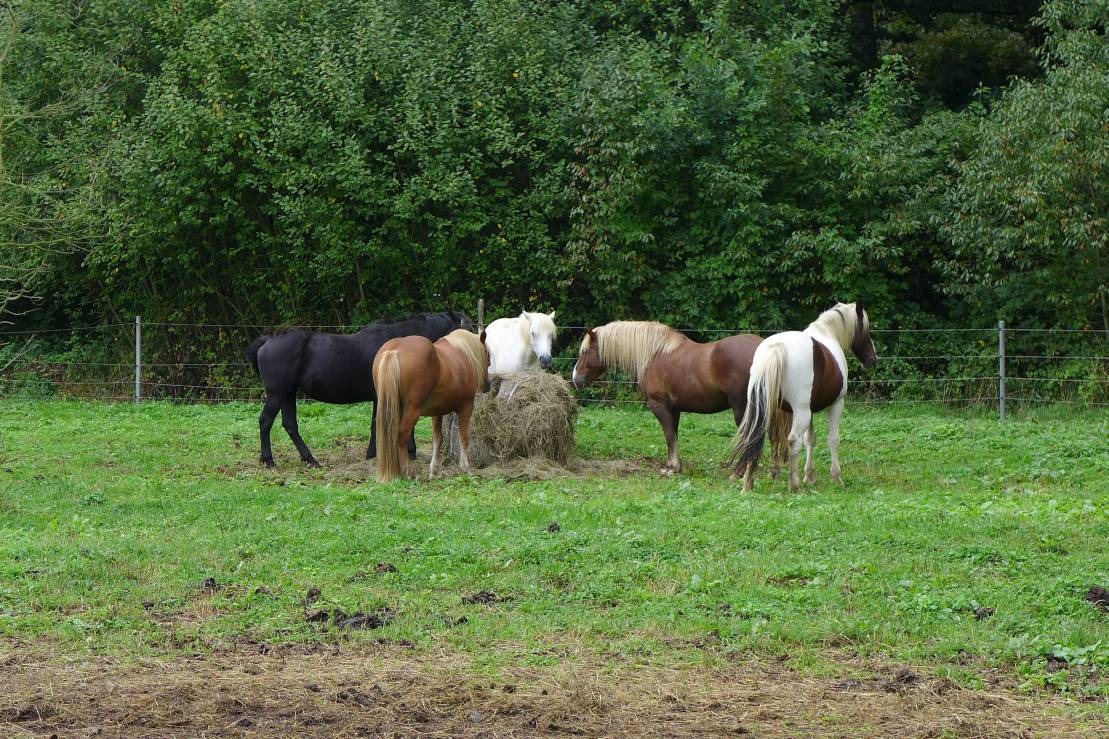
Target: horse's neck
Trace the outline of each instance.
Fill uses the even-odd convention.
[[[817,326],[810,326],[803,333],[818,341],[828,349],[837,363],[845,381],[847,376],[846,350],[835,337],[831,335]]]

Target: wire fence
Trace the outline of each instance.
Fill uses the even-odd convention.
[[[0,396],[92,398],[113,401],[160,399],[191,403],[261,402],[265,392],[242,352],[245,346],[272,326],[244,323],[141,322],[42,330],[0,330]],[[1109,342],[1105,332],[1091,329],[1004,327],[984,328],[893,328],[872,330],[880,357],[876,369],[862,373],[857,365],[850,370],[849,401],[868,405],[930,403],[997,407],[1003,418],[1006,408],[1050,403],[1097,408],[1109,408]],[[644,405],[633,378],[613,370],[603,378],[578,392],[581,403],[626,406]],[[781,329],[684,327],[677,329],[701,342],[741,333],[772,334]],[[568,378],[578,357],[569,349],[553,359],[555,371]],[[317,324],[297,327],[339,333],[355,331],[363,326]],[[567,348],[573,349],[586,326],[561,326],[560,333],[576,337]]]

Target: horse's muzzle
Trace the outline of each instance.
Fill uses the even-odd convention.
[[[540,365],[545,369],[549,369],[553,363],[552,359],[550,355],[544,355],[539,357]]]

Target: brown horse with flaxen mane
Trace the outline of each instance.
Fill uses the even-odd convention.
[[[438,473],[442,434],[442,416],[452,412],[457,413],[460,439],[460,465],[463,471],[470,471],[467,453],[471,417],[476,392],[488,389],[489,354],[485,346],[485,331],[479,336],[460,328],[434,342],[418,335],[393,339],[383,345],[373,361],[373,377],[378,396],[377,434],[379,443],[377,480],[384,483],[408,473],[405,447],[420,416],[432,416],[433,439],[430,472],[432,478]]]
[[[668,460],[661,470],[665,476],[680,472],[682,467],[677,448],[677,433],[681,412],[707,414],[731,409],[737,426],[743,418],[747,403],[747,389],[751,364],[756,349],[762,340],[758,335],[743,334],[704,344],[693,341],[678,331],[661,323],[645,321],[617,321],[586,331],[573,375],[573,385],[584,387],[605,373],[610,365],[634,375],[648,405],[662,426],[668,449]],[[783,441],[788,431],[788,419],[782,418],[780,434],[775,430],[772,435],[775,462],[784,458],[787,451]]]

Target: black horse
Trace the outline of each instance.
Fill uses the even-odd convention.
[[[246,356],[262,380],[266,390],[266,400],[259,420],[261,443],[261,460],[268,468],[275,465],[271,451],[270,432],[278,411],[282,413],[282,424],[297,448],[303,461],[314,467],[320,466],[299,434],[296,412],[296,396],[299,389],[311,398],[328,403],[347,404],[374,401],[367,458],[376,457],[376,433],[377,399],[372,376],[373,361],[380,347],[391,338],[418,335],[434,341],[459,328],[474,330],[474,323],[463,313],[448,311],[434,314],[419,314],[394,320],[376,322],[351,335],[329,334],[297,329],[261,337],[247,346]],[[409,442],[409,456],[415,458],[415,436]]]

